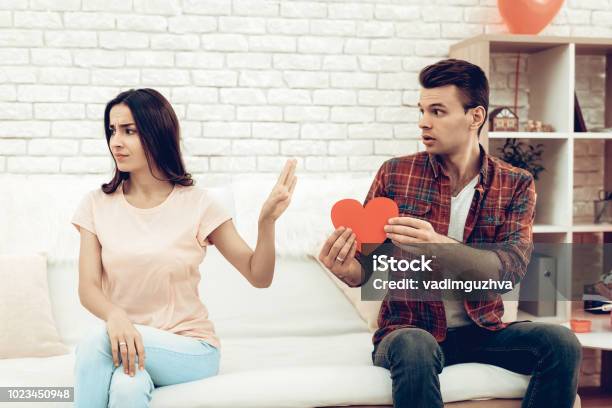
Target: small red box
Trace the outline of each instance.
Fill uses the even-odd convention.
[[[572,331],[576,333],[586,333],[591,331],[591,321],[589,320],[585,320],[574,319],[570,320],[570,326]]]

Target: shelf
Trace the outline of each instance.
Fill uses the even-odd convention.
[[[603,223],[601,224],[574,224],[571,229],[573,232],[582,233],[587,232],[585,233],[594,232],[612,232],[612,224],[608,223]]]
[[[504,139],[508,138],[523,139],[533,139],[556,140],[563,140],[571,138],[582,140],[584,139],[589,140],[612,140],[612,132],[575,132],[571,133],[559,132],[488,132],[488,139]]]
[[[564,140],[570,137],[570,133],[560,132],[488,132],[488,137],[491,139],[503,139],[510,138],[531,139]]]
[[[606,55],[612,48],[612,39],[604,38],[576,37],[548,36],[507,34],[483,34],[465,40],[451,46],[451,53],[476,44],[488,43],[490,47],[490,52],[507,53],[513,53],[517,52],[528,53],[537,53],[555,47],[570,44],[575,44],[577,54],[585,54]]]
[[[533,233],[563,233],[570,232],[571,228],[567,226],[558,225],[544,224],[535,224],[533,228]]]
[[[573,138],[576,139],[589,139],[608,140],[612,140],[612,132],[574,132],[573,134]]]
[[[570,232],[579,233],[587,233],[608,232],[612,232],[612,224],[608,223],[596,224],[589,224],[586,223],[582,224],[575,224],[571,226],[556,225],[548,224],[535,224],[533,228],[533,233],[536,234],[559,233],[566,233]]]

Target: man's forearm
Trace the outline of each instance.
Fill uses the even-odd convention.
[[[458,280],[498,280],[502,277],[500,272],[502,267],[501,261],[495,252],[490,250],[475,248],[456,241],[452,244],[433,244],[433,248],[432,255],[435,255],[440,275]],[[353,259],[351,265],[350,272],[341,278],[348,286],[355,287],[360,286],[368,279],[367,275],[367,271],[364,267],[357,259]]]
[[[490,250],[475,248],[456,241],[456,244],[442,244],[438,245],[435,251],[436,259],[442,268],[443,273],[450,273],[452,278],[460,280],[499,280],[501,275],[500,272],[502,265],[500,260],[496,253]]]

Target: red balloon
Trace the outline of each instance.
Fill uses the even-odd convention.
[[[537,34],[541,31],[551,22],[562,6],[564,0],[498,0],[498,8],[501,15],[510,32],[516,34]]]

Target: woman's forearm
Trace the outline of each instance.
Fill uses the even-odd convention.
[[[95,285],[88,285],[79,288],[79,296],[81,304],[90,312],[99,318],[105,321],[114,313],[125,313],[124,310],[110,302],[99,287]]]
[[[275,221],[262,221],[260,220],[258,224],[258,236],[256,246],[250,261],[251,279],[251,283],[256,287],[262,288],[269,287],[273,279],[275,263]]]

